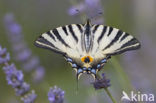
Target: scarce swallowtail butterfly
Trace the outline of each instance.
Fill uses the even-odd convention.
[[[72,66],[76,71],[77,77],[78,80],[80,76],[80,75],[84,73],[90,74],[95,78],[98,71],[102,70],[101,69],[107,61],[112,55],[120,54],[126,51],[133,50],[140,48],[140,44],[138,40],[131,35],[118,29],[103,25],[91,24],[89,19],[85,24],[75,24],[67,25],[60,27],[54,29],[44,33],[43,34],[39,36],[35,42],[35,44],[37,47],[49,49],[57,53],[58,53],[62,54],[65,58]]]

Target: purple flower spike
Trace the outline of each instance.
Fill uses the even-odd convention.
[[[6,48],[1,49],[3,48],[0,46],[0,56],[4,56],[2,55],[6,54]]]
[[[9,65],[5,66],[4,65],[3,69],[6,74],[6,78],[8,82],[8,84],[12,86],[15,90],[17,96],[19,96],[23,95],[29,91],[30,89],[30,88],[29,84],[25,83],[23,79],[23,75],[22,71],[17,70],[14,64]]]
[[[104,73],[102,74],[102,78],[95,80],[95,82],[93,84],[94,88],[97,89],[108,88],[110,85],[110,80],[108,79],[106,79],[106,77]]]
[[[10,13],[8,13],[7,15],[6,13],[4,20],[5,24],[7,27],[9,31],[7,31],[15,36],[20,35],[20,34],[22,31],[21,26],[19,24],[15,23],[14,19],[14,15]]]
[[[25,82],[23,77],[25,76],[23,75],[22,71],[16,69],[15,65],[12,63],[11,65],[8,63],[10,59],[10,56],[9,55],[7,56],[8,53],[7,52],[6,49],[2,49],[1,45],[0,47],[0,60],[2,60],[6,58],[9,58],[7,61],[3,62],[3,71],[4,71],[6,75],[6,79],[8,82],[8,84],[12,86],[12,89],[13,87],[15,91],[17,96],[24,96],[23,99],[24,103],[34,103],[32,102],[36,99],[36,95],[33,91],[31,94],[27,94],[30,90],[30,85]]]
[[[25,82],[24,82],[21,84],[22,85],[17,88],[15,88],[15,91],[17,96],[21,96],[27,93],[30,89],[30,85]]]
[[[23,67],[25,71],[30,71],[34,69],[38,70],[37,69],[36,67],[39,65],[39,61],[38,57],[34,56],[31,58],[31,59],[23,64]]]
[[[18,24],[12,24],[12,26],[10,26],[10,32],[11,32],[16,35],[17,34],[21,32],[22,31],[20,25]]]
[[[7,53],[4,58],[0,58],[0,64],[2,64],[8,62],[10,59],[10,55],[11,54]]]
[[[19,61],[24,62],[30,58],[32,53],[29,49],[25,48],[27,49],[22,50],[19,54],[18,52],[16,59]]]
[[[8,53],[6,53],[6,48],[1,49],[3,48],[0,46],[0,64],[3,64],[9,61],[10,61],[10,54]]]
[[[30,93],[26,95],[22,98],[20,99],[25,103],[34,103],[35,100],[37,96],[33,90],[32,93]]]
[[[24,39],[22,31],[22,29],[21,25],[16,22],[13,14],[9,13],[5,15],[4,19],[4,23],[5,27],[8,37],[9,41],[11,44],[13,52],[15,56],[16,61],[20,63],[22,68],[24,68],[25,71],[29,72],[33,71],[36,72],[38,68],[36,67],[41,67],[39,58],[34,55],[33,55],[31,50],[28,46]],[[6,61],[8,58],[1,59],[0,57],[0,63],[6,62]],[[42,77],[44,77],[44,71],[42,74]],[[39,80],[40,82],[42,82],[40,81],[44,78],[40,78],[41,80]],[[35,76],[34,78],[36,78]],[[36,82],[38,83],[40,83],[38,82]]]
[[[94,24],[103,24],[103,22],[104,22],[101,14],[103,14],[103,9],[101,5],[101,0],[84,0],[84,2],[80,2],[80,3],[76,5],[71,7],[70,9],[69,7],[68,14],[71,16],[75,16],[81,13],[83,13],[87,15],[87,18],[91,19],[91,22]]]
[[[79,14],[80,12],[84,12],[85,8],[85,5],[82,3],[81,3],[77,5],[70,8],[69,7],[68,13],[70,16],[74,16]]]
[[[4,70],[6,74],[6,78],[8,82],[9,85],[13,85],[11,86],[14,87],[14,88],[20,86],[23,82],[23,73],[20,71],[16,70],[16,68],[14,64],[10,64],[12,65],[4,66],[3,69]]]
[[[33,76],[35,76],[33,78],[34,80],[32,81],[36,82],[40,82],[43,78],[45,73],[45,69],[44,68],[40,66],[41,67],[38,67]]]
[[[64,99],[64,94],[66,93],[59,88],[55,86],[53,87],[55,88],[50,88],[50,90],[48,94],[48,98],[50,103],[63,103]]]
[[[87,13],[88,16],[92,18],[94,18],[100,14],[104,13],[103,12],[102,8],[100,4],[101,1],[99,0],[85,0],[85,3],[87,8],[86,8],[88,12]]]

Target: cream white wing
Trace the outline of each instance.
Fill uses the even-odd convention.
[[[84,27],[80,24],[70,24],[72,25],[68,25],[56,28],[57,29],[54,29],[42,34],[35,42],[35,45],[39,47],[49,49],[55,52],[60,53],[64,55],[68,55],[70,57],[75,58],[79,58],[82,53],[81,42],[81,37]]]
[[[107,26],[99,25],[95,25],[92,27],[92,31],[93,35],[92,33],[94,39],[93,40],[94,44],[93,42],[93,47],[91,53],[96,58],[103,58],[107,56],[108,55],[113,55],[122,53],[126,51],[133,50],[140,48],[140,44],[138,40],[136,38],[129,34],[118,29]]]

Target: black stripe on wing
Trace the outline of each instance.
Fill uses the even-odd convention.
[[[72,35],[72,36],[77,43],[78,41],[77,35],[76,37],[74,30],[73,32],[73,28],[72,25],[68,25],[69,31]]]
[[[98,39],[98,44],[100,42],[106,32],[107,28],[108,27],[104,26],[101,34]]]
[[[77,28],[79,29],[80,33],[83,33],[83,29],[81,25],[82,24],[76,24]]]
[[[132,49],[133,49],[137,48],[136,49],[141,47],[139,46],[141,46],[139,42],[136,38],[133,38],[126,43],[121,46],[121,50],[123,48],[129,47],[128,46],[132,46],[131,50]],[[138,45],[135,44],[139,43],[138,44]],[[136,46],[135,47],[135,45],[136,45]],[[129,48],[129,49],[130,49],[131,48]],[[119,48],[119,50],[120,50],[120,49]]]
[[[38,38],[37,39],[34,44],[36,46],[40,48],[43,48],[51,50],[57,53],[59,53],[65,55],[65,53],[60,51],[59,49],[50,42],[43,37],[41,36]]]
[[[61,43],[70,48],[70,47],[62,38],[59,33],[57,29],[53,29],[52,31],[53,33]]]
[[[133,36],[133,38],[125,43],[118,49],[113,53],[110,53],[110,55],[113,55],[120,54],[127,51],[139,49],[141,46],[140,42],[135,38]],[[127,34],[126,33],[126,35],[127,35]],[[129,34],[128,33],[128,35],[129,35]],[[125,36],[125,38],[126,38],[126,37]]]
[[[115,37],[103,50],[108,49],[106,48],[111,48],[112,45],[119,40],[120,36],[124,33],[120,30],[119,30]]]
[[[95,33],[100,25],[95,25],[94,30],[93,28],[93,33]]]
[[[54,36],[52,35],[50,31],[46,32],[46,34],[47,34],[55,41],[56,41]]]
[[[62,26],[62,29],[67,36],[68,34],[66,26]]]
[[[128,38],[126,37],[130,35],[127,33],[126,32],[120,40],[121,43],[125,38]]]
[[[109,33],[106,35],[108,36],[112,33],[113,29],[112,27],[109,27]]]

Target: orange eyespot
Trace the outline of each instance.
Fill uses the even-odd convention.
[[[85,56],[81,58],[81,61],[87,63],[94,61],[92,60],[94,59],[90,56]]]

